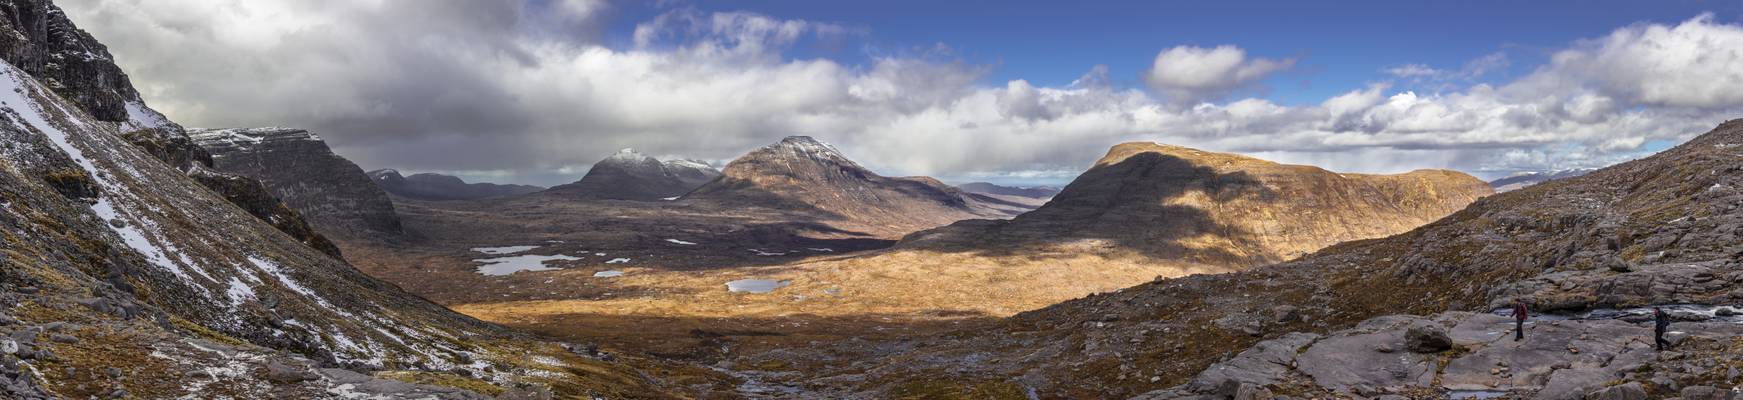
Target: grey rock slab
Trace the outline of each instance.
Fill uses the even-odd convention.
[[[1427,387],[1433,381],[1437,355],[1395,352],[1385,353],[1375,351],[1376,345],[1401,343],[1404,339],[1404,325],[1418,321],[1432,323],[1420,318],[1408,317],[1382,317],[1385,321],[1370,320],[1358,326],[1355,331],[1372,331],[1372,333],[1345,334],[1341,332],[1336,336],[1322,339],[1311,346],[1296,359],[1298,370],[1312,378],[1316,384],[1330,390],[1347,393],[1363,392],[1372,389],[1391,391],[1412,387]]]
[[[1645,329],[1630,324],[1614,321],[1549,321],[1528,326],[1525,341],[1514,341],[1511,335],[1488,343],[1466,355],[1450,361],[1443,371],[1440,384],[1448,390],[1498,390],[1537,389],[1548,381],[1552,372],[1566,368],[1601,370],[1608,369],[1616,357],[1648,355],[1649,350],[1638,343]]]
[[[1316,334],[1295,332],[1275,339],[1264,341],[1226,361],[1212,365],[1192,380],[1189,386],[1193,391],[1207,392],[1218,389],[1230,381],[1267,385],[1275,384],[1288,374],[1299,350],[1322,336]]]
[[[1542,390],[1538,391],[1532,399],[1541,400],[1581,400],[1585,394],[1600,388],[1607,382],[1615,377],[1613,374],[1594,369],[1561,369],[1553,372]]]

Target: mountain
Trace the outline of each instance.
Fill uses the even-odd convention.
[[[1498,192],[1506,192],[1516,190],[1536,184],[1551,180],[1561,179],[1583,175],[1597,169],[1572,169],[1543,172],[1523,172],[1489,182],[1491,186]]]
[[[1743,120],[1732,120],[1686,143],[1642,159],[1485,198],[1445,218],[1396,236],[1338,244],[1297,260],[1236,273],[1164,279],[1024,313],[990,327],[885,347],[865,343],[841,350],[897,362],[812,373],[801,379],[816,381],[848,376],[873,393],[899,392],[915,386],[949,392],[987,387],[1035,393],[1042,398],[1209,398],[1290,396],[1325,398],[1402,396],[1414,398],[1505,393],[1520,398],[1659,398],[1734,386],[1743,352],[1738,352],[1737,304],[1743,303],[1743,211]],[[1649,305],[1664,305],[1673,320],[1673,351],[1653,351]],[[1523,341],[1511,341],[1512,322],[1503,311],[1516,300],[1528,303],[1535,316]]]
[[[321,233],[351,237],[402,234],[403,230],[390,199],[358,166],[333,152],[319,136],[302,129],[268,127],[264,128],[217,129],[189,129],[190,138],[212,155],[213,167],[217,170],[241,175],[260,181],[278,198],[300,213]]]
[[[482,183],[468,183],[458,177],[431,173],[421,173],[403,177],[399,171],[391,169],[382,169],[366,172],[368,178],[389,194],[410,199],[439,201],[448,200],[472,200],[532,193],[542,191],[543,187],[527,185]]]
[[[535,396],[538,391],[578,384],[610,392],[662,396],[659,387],[625,367],[510,334],[497,327],[453,312],[367,276],[337,258],[325,254],[227,200],[222,187],[204,187],[197,178],[210,173],[199,150],[179,127],[143,104],[105,50],[48,1],[12,0],[0,5],[0,99],[0,259],[0,398],[170,398],[193,397],[268,398],[372,397],[480,398],[474,391],[392,380],[396,376],[457,384],[510,396]],[[551,366],[526,362],[528,356],[548,358]]]
[[[719,176],[720,172],[704,162],[692,160],[662,161],[626,148],[596,163],[580,181],[551,188],[548,192],[564,196],[597,199],[652,201],[665,200],[681,196]]]
[[[792,136],[737,158],[726,166],[721,177],[698,188],[683,197],[683,201],[722,207],[768,207],[811,214],[826,220],[840,221],[877,234],[894,235],[947,224],[958,220],[984,218],[1007,218],[1028,209],[1021,205],[963,191],[928,177],[885,177],[872,172],[844,156],[834,147],[806,136]]]
[[[960,189],[972,193],[992,195],[1023,197],[1037,199],[1045,199],[1050,198],[1057,194],[1061,189],[1056,187],[1046,186],[1024,187],[1008,187],[985,182],[974,182],[956,186]]]
[[[1339,242],[1398,234],[1446,215],[1491,192],[1484,182],[1463,173],[1441,170],[1420,170],[1398,175],[1341,174],[1310,166],[1286,165],[1244,156],[1150,143],[1127,143],[1116,146],[1044,206],[1004,222],[967,221],[946,228],[912,234],[903,245],[914,248],[951,249],[1021,249],[1013,252],[1069,249],[1073,252],[1116,253],[1131,252],[1150,257],[1223,267],[1240,268],[1287,260]]]

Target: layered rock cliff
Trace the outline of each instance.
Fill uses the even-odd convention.
[[[319,136],[305,130],[285,128],[248,128],[244,129],[190,129],[191,137],[212,155],[214,169],[258,180],[287,205],[301,213],[317,230],[328,235],[351,237],[389,236],[404,234],[390,198],[358,166],[333,152]]]

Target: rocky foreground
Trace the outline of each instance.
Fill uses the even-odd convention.
[[[1424,317],[1388,316],[1365,321],[1354,327],[1326,334],[1292,333],[1260,343],[1230,359],[1212,365],[1187,384],[1138,396],[1133,399],[1214,399],[1321,398],[1351,396],[1386,398],[1437,398],[1443,395],[1457,398],[1610,399],[1641,399],[1679,395],[1685,399],[1729,399],[1743,394],[1743,318],[1726,318],[1696,312],[1675,314],[1679,320],[1667,336],[1673,347],[1664,352],[1654,350],[1650,314],[1640,312],[1623,319],[1590,319],[1540,318],[1525,325],[1525,340],[1515,341],[1513,317],[1504,315],[1451,312]],[[1717,308],[1707,312],[1727,316],[1740,315],[1736,308]]]

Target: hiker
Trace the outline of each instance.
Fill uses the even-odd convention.
[[[1521,300],[1515,300],[1515,304],[1513,310],[1513,314],[1516,320],[1516,334],[1515,341],[1519,341],[1523,339],[1523,323],[1527,320],[1529,311],[1525,303]]]
[[[1658,351],[1663,351],[1670,344],[1664,337],[1668,329],[1670,322],[1667,314],[1663,312],[1661,308],[1654,307],[1655,337],[1655,343]]]

